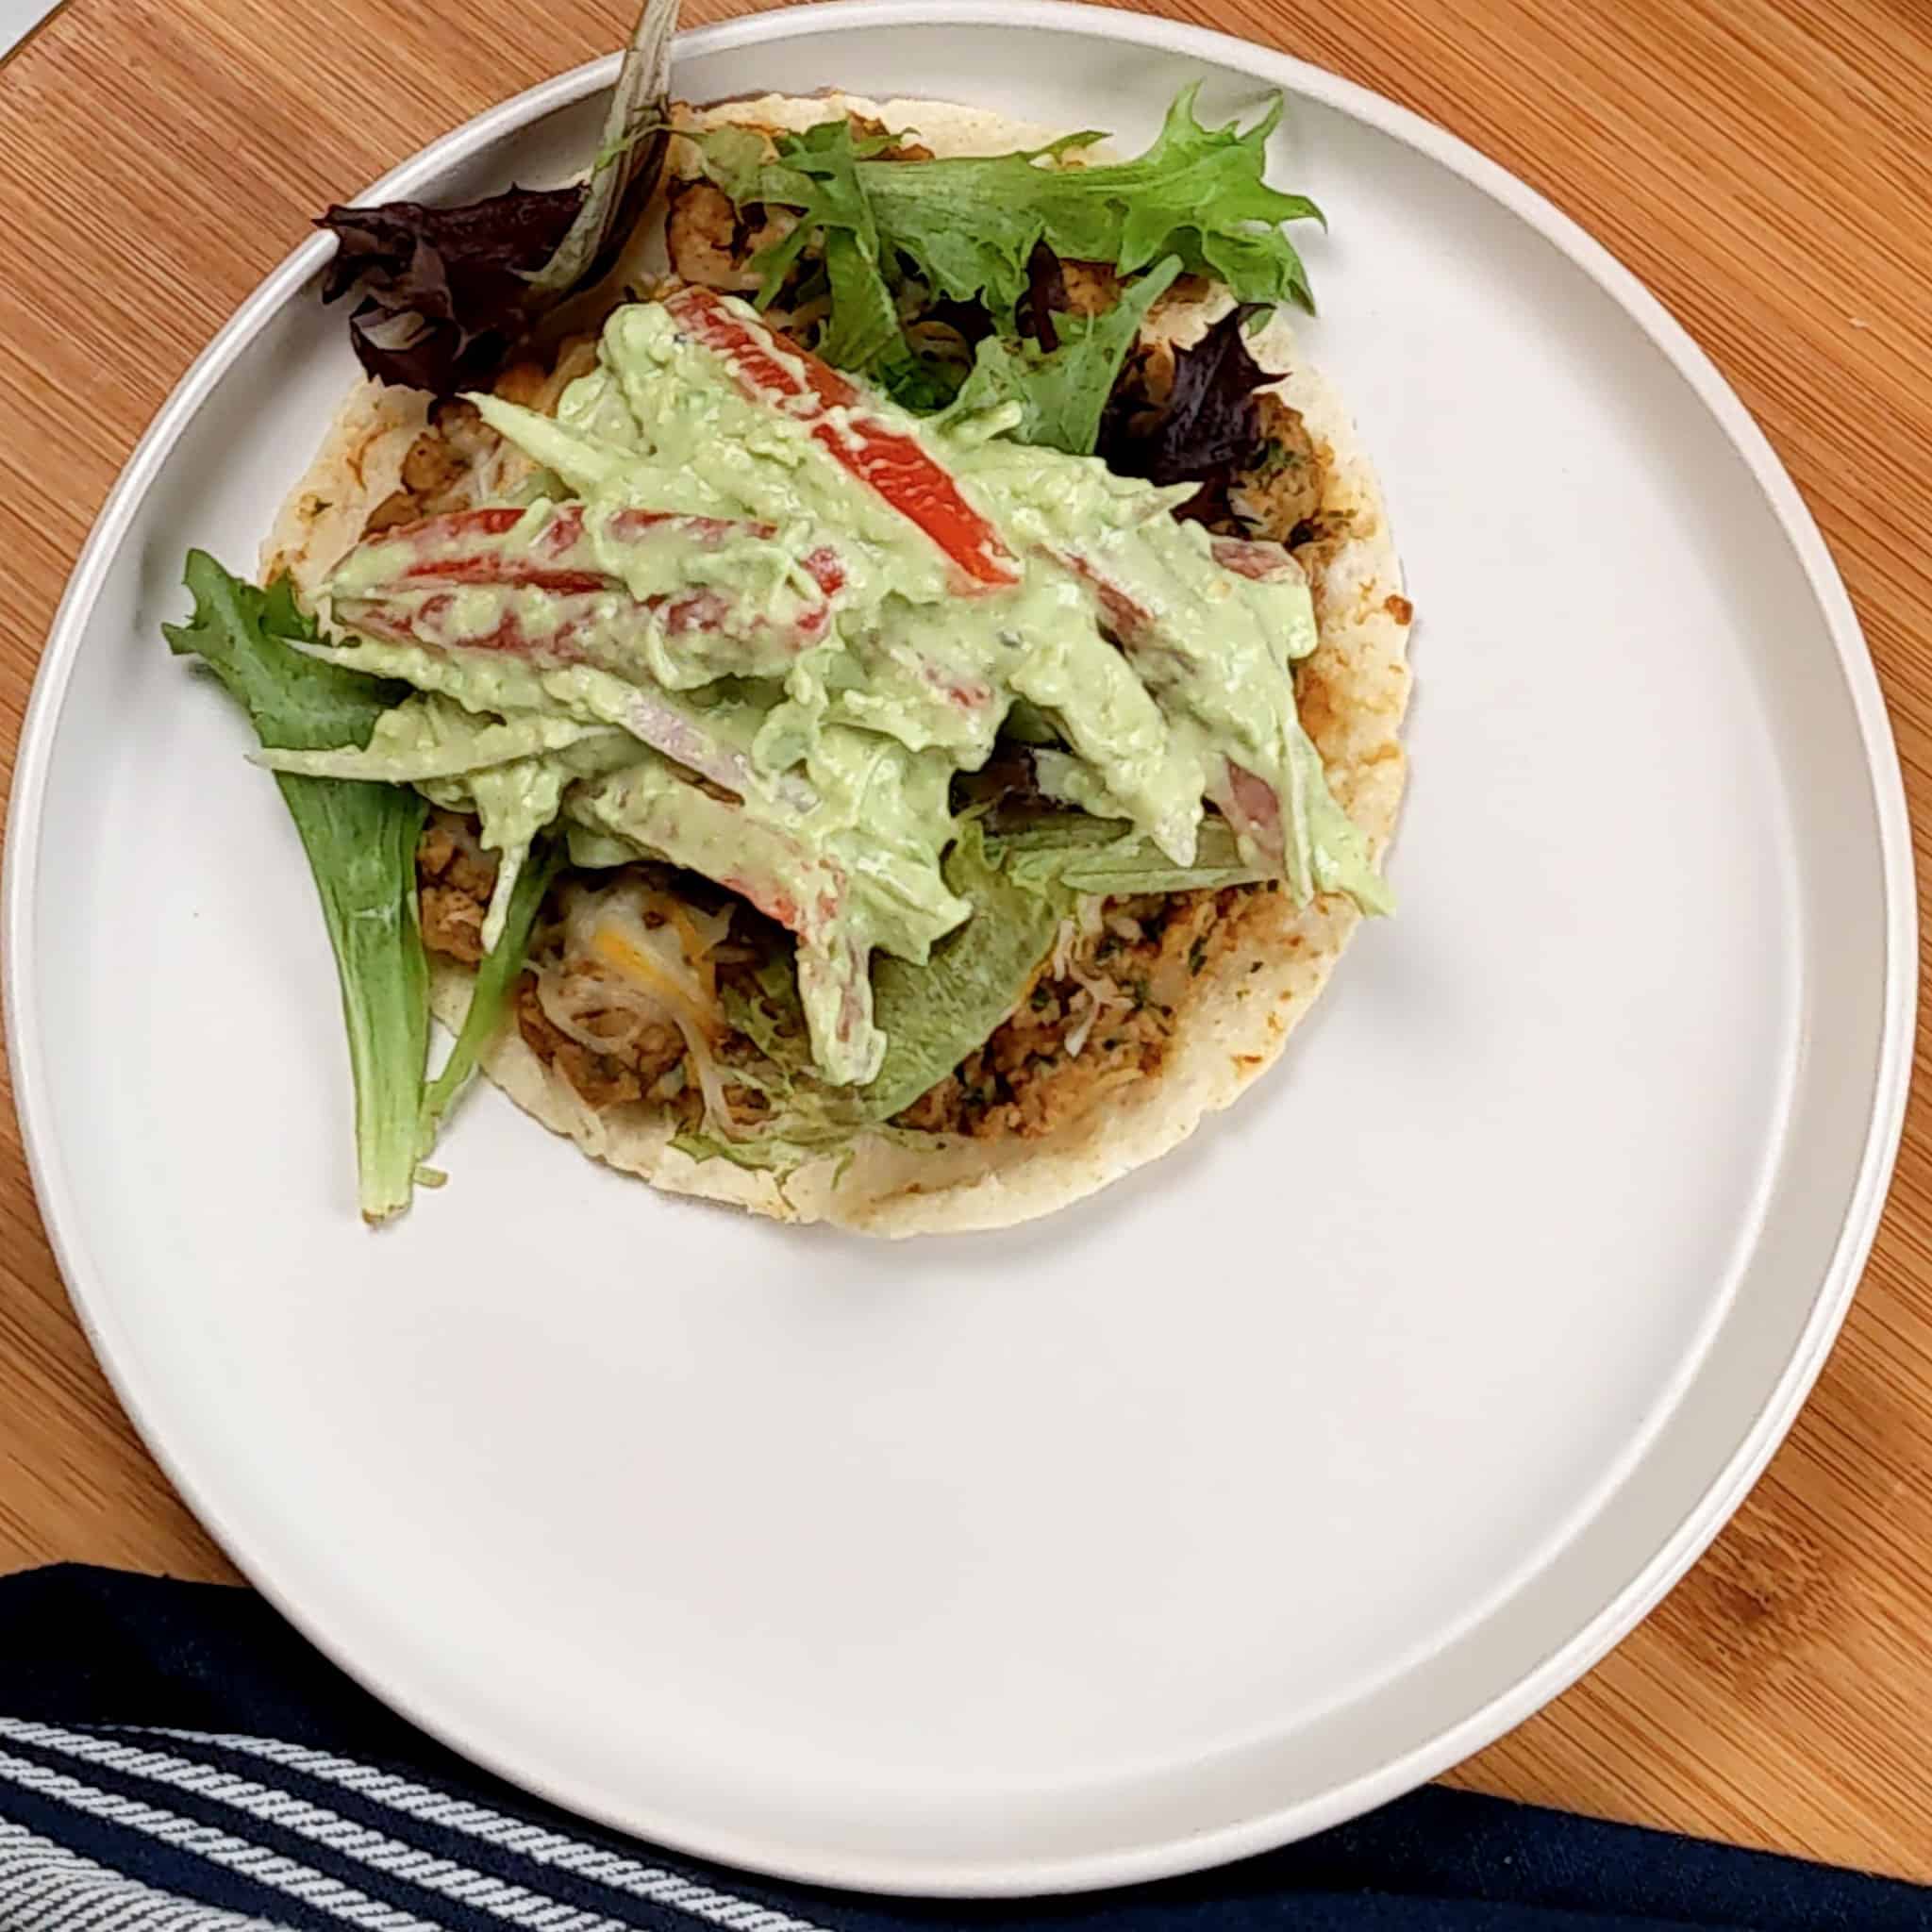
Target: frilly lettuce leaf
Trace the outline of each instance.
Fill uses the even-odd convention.
[[[1012,335],[1037,248],[1065,259],[1104,262],[1124,278],[1174,258],[1178,270],[1216,277],[1242,303],[1313,303],[1303,262],[1283,230],[1289,222],[1323,218],[1312,201],[1271,188],[1264,179],[1268,141],[1281,117],[1281,100],[1250,127],[1207,125],[1195,114],[1198,85],[1176,96],[1156,142],[1134,160],[1078,165],[1077,153],[1105,138],[1094,131],[1072,135],[1040,149],[990,158],[905,160],[891,158],[895,137],[864,137],[844,118],[780,137],[770,158],[759,136],[725,127],[696,137],[705,172],[739,206],[763,205],[795,211],[797,225],[757,258],[762,305],[773,301],[803,252],[817,241],[824,252],[832,311],[815,347],[839,367],[870,371],[912,407],[908,374],[919,367],[897,325],[895,292],[908,271],[933,297],[984,308],[1000,335]],[[1048,353],[986,358],[982,384],[1046,397],[1034,406],[1061,446],[1091,452],[1089,394],[1114,334],[1068,323],[1069,341]]]
[[[827,234],[825,260],[831,304],[830,319],[817,344],[817,353],[838,368],[865,371],[893,353],[903,340],[897,308],[874,259],[865,256],[860,239],[850,230],[839,229]]]
[[[1011,405],[1012,421],[1003,426],[1019,441],[1084,456],[1094,452],[1104,412],[1123,364],[1151,307],[1182,272],[1179,257],[1167,257],[1124,289],[1113,308],[1091,318],[1063,316],[1057,319],[1058,346],[1049,353],[1037,341],[995,334],[980,341],[972,371],[941,422],[957,426]]]
[[[311,655],[320,634],[315,620],[298,607],[289,579],[281,576],[266,591],[226,573],[213,558],[197,549],[188,554],[184,578],[196,605],[187,625],[161,626],[175,655],[200,657],[247,711],[264,749],[308,751],[366,745],[387,713],[408,691],[405,684],[351,670]]]
[[[1225,282],[1239,301],[1312,305],[1304,264],[1282,230],[1287,223],[1322,217],[1314,203],[1266,184],[1267,143],[1281,117],[1281,100],[1249,128],[1205,125],[1194,113],[1199,83],[1178,94],[1154,144],[1131,161],[1066,165],[1069,156],[1106,138],[1095,131],[1068,136],[1043,148],[1002,156],[908,161],[891,158],[842,120],[780,138],[774,160],[752,166],[742,142],[704,146],[707,170],[735,201],[780,206],[798,211],[799,226],[762,261],[768,300],[812,233],[842,228],[857,235],[869,260],[903,254],[939,294],[958,301],[982,301],[996,317],[1011,318],[1027,285],[1028,258],[1041,242],[1062,258],[1106,262],[1124,276],[1175,254],[1187,269]]]

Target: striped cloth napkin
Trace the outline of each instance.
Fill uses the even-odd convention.
[[[921,1932],[997,1925],[1025,1932],[1633,1932],[1694,1927],[1747,1932],[1872,1932],[1932,1927],[1932,1890],[1434,1788],[1302,1845],[1194,1877],[1078,1897],[986,1903],[893,1901],[754,1880],[582,1824],[476,1772],[402,1723],[343,1677],[249,1591],[67,1566],[0,1578],[0,1928],[16,1932],[244,1932],[244,1928],[379,1932]]]

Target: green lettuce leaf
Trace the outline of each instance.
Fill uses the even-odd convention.
[[[417,792],[386,784],[283,774],[275,777],[308,859],[336,959],[354,1080],[361,1209],[371,1223],[387,1219],[408,1207],[412,1191],[428,1033],[427,969],[417,920],[415,850],[427,808]],[[389,686],[303,655],[297,644],[315,641],[317,626],[296,605],[285,579],[267,591],[229,575],[209,555],[192,550],[184,575],[195,606],[188,624],[162,627],[174,653],[201,658],[246,709],[264,747],[312,751],[366,743],[398,693]]]
[[[1018,405],[1017,420],[1008,432],[1021,442],[1083,456],[1094,453],[1105,407],[1150,308],[1182,273],[1180,258],[1169,256],[1125,288],[1114,308],[1091,317],[1057,317],[1058,346],[1047,353],[1035,341],[995,334],[980,341],[972,371],[942,422],[956,425],[1009,405]]]
[[[758,202],[796,210],[798,227],[758,260],[768,302],[810,240],[844,231],[858,243],[849,263],[888,284],[903,257],[941,297],[984,305],[1001,329],[1011,328],[1034,247],[1042,242],[1063,259],[1101,261],[1128,276],[1169,256],[1226,284],[1241,303],[1313,303],[1304,265],[1283,230],[1287,223],[1322,217],[1312,201],[1270,188],[1264,179],[1267,143],[1281,116],[1281,100],[1250,128],[1205,125],[1194,114],[1198,85],[1176,96],[1158,139],[1143,155],[1127,161],[1066,166],[1069,157],[1105,138],[1096,132],[1073,135],[1043,148],[999,157],[906,161],[882,157],[883,142],[860,136],[842,119],[780,138],[774,160],[756,160],[746,139],[703,142],[705,168],[739,206]],[[881,292],[868,289],[862,300],[876,314]]]
[[[1341,892],[1353,899],[1365,916],[1388,916],[1395,910],[1394,892],[1371,860],[1366,839],[1327,787],[1319,752],[1304,729],[1297,727],[1295,752],[1307,775],[1306,789],[1311,867],[1315,886],[1323,891]]]
[[[1218,814],[1205,815],[1198,831],[1194,863],[1179,867],[1123,820],[1098,818],[1080,811],[1063,811],[989,826],[986,847],[1015,884],[1029,889],[1110,896],[1207,890],[1261,882],[1275,875],[1243,862],[1231,828]],[[1329,791],[1317,752],[1303,731],[1295,749],[1306,769],[1311,873],[1317,891],[1347,894],[1369,916],[1388,915],[1395,908],[1393,892],[1370,860],[1364,836]]]
[[[365,741],[324,749],[263,748],[251,760],[268,770],[315,776],[406,783],[460,775],[585,742],[616,743],[625,735],[616,729],[545,711],[514,712],[499,716],[469,710],[449,696],[423,691],[382,712]],[[308,659],[320,669],[336,670],[322,660]]]
[[[736,1147],[779,1141],[796,1148],[819,1148],[885,1122],[918,1099],[984,1041],[1008,1015],[1054,942],[1061,920],[1072,908],[1072,894],[1048,876],[1024,884],[990,853],[976,822],[967,821],[944,863],[946,885],[974,907],[972,920],[934,945],[928,964],[918,967],[890,957],[876,957],[873,970],[875,1019],[889,1040],[884,1062],[874,1081],[858,1089],[830,1089],[812,1078],[808,1044],[789,973],[761,974],[761,995],[771,1010],[763,1015],[732,1014],[734,1024],[756,1039],[790,1081],[789,1092],[766,1129],[731,1144]]]
[[[481,844],[499,855],[498,871],[480,937],[485,949],[494,950],[506,933],[512,899],[536,839],[558,817],[564,789],[575,774],[563,757],[532,757],[470,773],[458,779],[422,780],[422,789],[436,803],[452,809],[474,810],[479,821]]]
[[[948,408],[958,395],[970,370],[964,360],[920,353],[904,338],[864,371],[870,380],[893,402],[916,415],[931,415]]]
[[[880,258],[879,233],[858,168],[891,143],[891,137],[860,137],[843,118],[781,136],[774,161],[766,161],[763,140],[744,128],[722,128],[696,137],[707,174],[740,207],[755,202],[796,208],[808,211],[790,234],[754,258],[762,279],[758,300],[761,308],[774,300],[793,265],[816,237],[845,233],[857,245],[857,258],[875,270]]]
[[[902,328],[896,306],[874,258],[867,258],[859,237],[843,228],[829,231],[825,245],[825,259],[831,301],[831,317],[818,342],[816,352],[838,368],[865,371],[902,345]]]
[[[525,965],[537,916],[563,853],[554,840],[521,871],[507,899],[501,934],[476,969],[470,1003],[452,1048],[441,1070],[425,1091],[420,1111],[419,1141],[425,1155],[434,1143],[446,1111],[469,1079],[482,1053],[501,1026],[512,988]]]
[[[1272,874],[1242,863],[1231,828],[1218,817],[1206,817],[1199,829],[1194,864],[1180,867],[1124,821],[1097,819],[1078,813],[1063,813],[990,833],[987,843],[1014,883],[1025,889],[1108,896],[1209,890],[1261,881]]]
[[[674,1136],[669,1145],[694,1160],[723,1159],[742,1169],[774,1173],[781,1176],[826,1151],[824,1147],[790,1141],[776,1137],[761,1137],[755,1141],[733,1141],[715,1135],[687,1130]]]
[[[891,957],[879,958],[874,974],[876,1016],[890,1041],[880,1074],[856,1097],[865,1123],[887,1120],[919,1098],[985,1041],[1008,1015],[1054,942],[1061,920],[1071,908],[1069,894],[1051,884],[1022,883],[988,852],[976,823],[968,822],[943,866],[949,889],[974,905],[974,917],[934,947],[929,963],[919,967]]]
[[[189,624],[161,626],[175,655],[200,657],[247,711],[265,750],[323,751],[346,745],[366,746],[383,717],[409,692],[408,685],[367,675],[306,655],[296,646],[319,641],[319,626],[297,604],[286,576],[266,591],[230,575],[208,554],[194,549],[188,556],[183,578],[196,604]]]

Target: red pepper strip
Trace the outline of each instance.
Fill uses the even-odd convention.
[[[624,776],[606,781],[605,796],[614,795],[622,830],[677,863],[709,874],[797,937],[796,968],[816,1053],[825,1066],[840,1063],[844,1080],[871,1078],[884,1045],[874,1030],[869,945],[853,934],[846,921],[852,883],[847,869],[768,820],[701,791],[658,799],[641,810],[625,807]],[[713,872],[716,854],[724,849],[734,853],[734,864],[720,875]]]
[[[1299,562],[1280,544],[1266,541],[1216,536],[1211,539],[1211,552],[1215,561],[1224,568],[1257,581],[1286,579],[1305,581],[1305,574]]]
[[[358,548],[399,564],[386,580],[353,598],[338,599],[340,608],[368,629],[381,607],[392,607],[385,627],[371,634],[393,637],[410,621],[398,613],[412,596],[444,585],[530,590],[568,600],[602,595],[613,644],[632,624],[654,613],[674,635],[706,631],[790,657],[822,641],[831,626],[834,601],[846,583],[843,561],[830,545],[820,545],[800,561],[820,594],[782,625],[761,610],[742,612],[725,592],[707,586],[630,601],[621,580],[605,573],[585,529],[584,506],[567,502],[533,533],[517,534],[529,513],[508,506],[447,514],[380,533]],[[604,535],[623,545],[641,545],[657,537],[715,550],[735,537],[770,539],[774,529],[766,524],[631,509],[610,515]],[[512,624],[501,643],[463,641],[527,655],[545,646],[522,638]],[[448,613],[446,603],[428,612],[433,621]],[[555,647],[548,652],[556,661],[571,661]],[[608,601],[612,594],[625,601],[613,610]]]
[[[961,575],[970,592],[1007,588],[1020,580],[1020,565],[992,525],[967,502],[954,478],[913,437],[890,427],[869,412],[865,396],[851,381],[708,288],[689,286],[671,295],[664,305],[684,333],[722,360],[743,393],[799,421],[833,458],[933,541]]]
[[[1125,649],[1173,652],[1173,645],[1163,638],[1157,618],[1083,553],[1073,550],[1049,551],[1053,559],[1079,578],[1089,591],[1104,625]],[[1211,541],[1211,556],[1220,567],[1255,581],[1288,579],[1306,581],[1301,564],[1281,545],[1268,541],[1216,536]]]
[[[1124,647],[1139,647],[1158,644],[1155,617],[1122,587],[1111,580],[1082,553],[1072,550],[1049,551],[1055,561],[1080,579],[1090,591],[1103,623]]]
[[[1141,675],[1157,689],[1173,669],[1185,673],[1191,665],[1186,647],[1165,635],[1156,616],[1080,552],[1058,550],[1052,557],[1087,585],[1102,621]],[[1286,873],[1288,862],[1281,802],[1270,781],[1228,758],[1207,794],[1239,834],[1251,841],[1270,862]],[[1215,539],[1216,560],[1248,576],[1279,575],[1285,569],[1299,573],[1300,565],[1280,546]],[[1223,556],[1224,542],[1233,554]]]
[[[591,561],[570,558],[582,541],[582,509],[574,504],[553,518],[532,545],[513,545],[505,541],[528,513],[515,507],[496,507],[443,515],[379,533],[358,548],[404,548],[411,558],[391,581],[398,587],[442,582],[475,585],[508,584],[572,594],[601,591],[608,581]]]
[[[869,974],[870,949],[847,934],[802,937],[795,957],[801,997],[810,1005],[819,991],[835,994],[839,1002],[833,1038],[847,1050],[869,1036],[875,1041],[873,995]],[[875,1054],[869,1070],[858,1068],[860,1080],[876,1075],[878,1061]]]
[[[992,687],[984,680],[955,671],[933,658],[921,658],[917,672],[924,682],[951,705],[969,714],[982,713],[992,705],[995,695]]]
[[[1286,849],[1279,799],[1273,787],[1264,779],[1231,758],[1224,760],[1223,775],[1209,790],[1209,797],[1239,834],[1245,834],[1277,868],[1285,866]]]
[[[1103,625],[1151,686],[1157,688],[1193,668],[1189,650],[1165,635],[1156,616],[1083,554],[1074,550],[1052,550],[1046,554],[1079,579],[1089,591]]]
[[[564,669],[623,655],[625,619],[653,621],[642,605],[612,616],[609,592],[554,598],[541,631],[532,634],[516,609],[503,610],[487,632],[457,627],[463,613],[457,589],[434,589],[399,598],[337,599],[334,613],[344,627],[371,638],[415,646],[441,656],[470,652],[509,654],[541,669]],[[740,798],[771,791],[797,810],[809,810],[818,801],[816,791],[803,779],[790,774],[763,780],[745,753],[721,739],[699,713],[668,695],[615,674],[623,700],[607,719],[651,747]]]
[[[411,558],[391,581],[396,588],[434,582],[477,585],[506,584],[569,593],[609,588],[616,582],[601,570],[592,545],[585,540],[583,505],[566,502],[526,542],[505,541],[529,513],[514,507],[496,507],[446,514],[381,532],[358,549],[406,548]],[[622,543],[641,543],[660,532],[714,550],[736,536],[767,541],[776,534],[772,525],[749,521],[625,508],[609,516],[605,534]],[[827,600],[844,589],[843,564],[831,545],[820,545],[801,561]]]
[[[504,610],[491,629],[481,631],[455,627],[460,608],[456,590],[435,590],[414,594],[336,598],[333,612],[344,628],[366,637],[445,654],[454,650],[500,653],[519,658],[541,669],[569,667],[586,661],[577,641],[602,594],[601,579],[594,592],[559,594],[551,609],[555,620],[536,635],[526,629],[520,612]]]

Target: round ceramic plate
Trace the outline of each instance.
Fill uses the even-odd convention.
[[[819,87],[955,98],[1141,142],[1184,82],[1224,111],[1289,92],[1274,177],[1320,200],[1333,233],[1301,236],[1324,309],[1305,343],[1339,379],[1382,472],[1419,615],[1412,787],[1392,868],[1401,915],[1364,932],[1281,1067],[1180,1151],[1081,1206],[1011,1233],[888,1245],[680,1204],[595,1167],[485,1090],[444,1147],[452,1182],[379,1237],[354,1214],[345,1065],[329,957],[296,841],[232,710],[161,646],[189,544],[245,563],[353,373],[341,318],[315,300],[325,242],[305,245],[242,307],[165,408],[102,515],[50,641],[18,769],[6,912],[13,1059],[42,1204],[78,1307],[130,1412],[192,1506],[252,1577],[316,1641],[396,1707],[485,1765],[587,1814],[746,1866],[874,1889],[996,1893],[1096,1884],[1203,1865],[1324,1826],[1436,1774],[1557,1692],[1634,1623],[1710,1539],[1787,1427],[1841,1319],[1878,1215],[1909,1064],[1914,914],[1900,783],[1879,695],[1847,601],[1801,500],[1739,404],[1676,325],[1601,249],[1498,168],[1390,104],[1267,51],[1156,20],[1028,3],[793,8],[688,37],[676,78],[690,98]],[[563,175],[591,147],[608,62],[514,99],[403,165],[379,192],[450,197]]]

